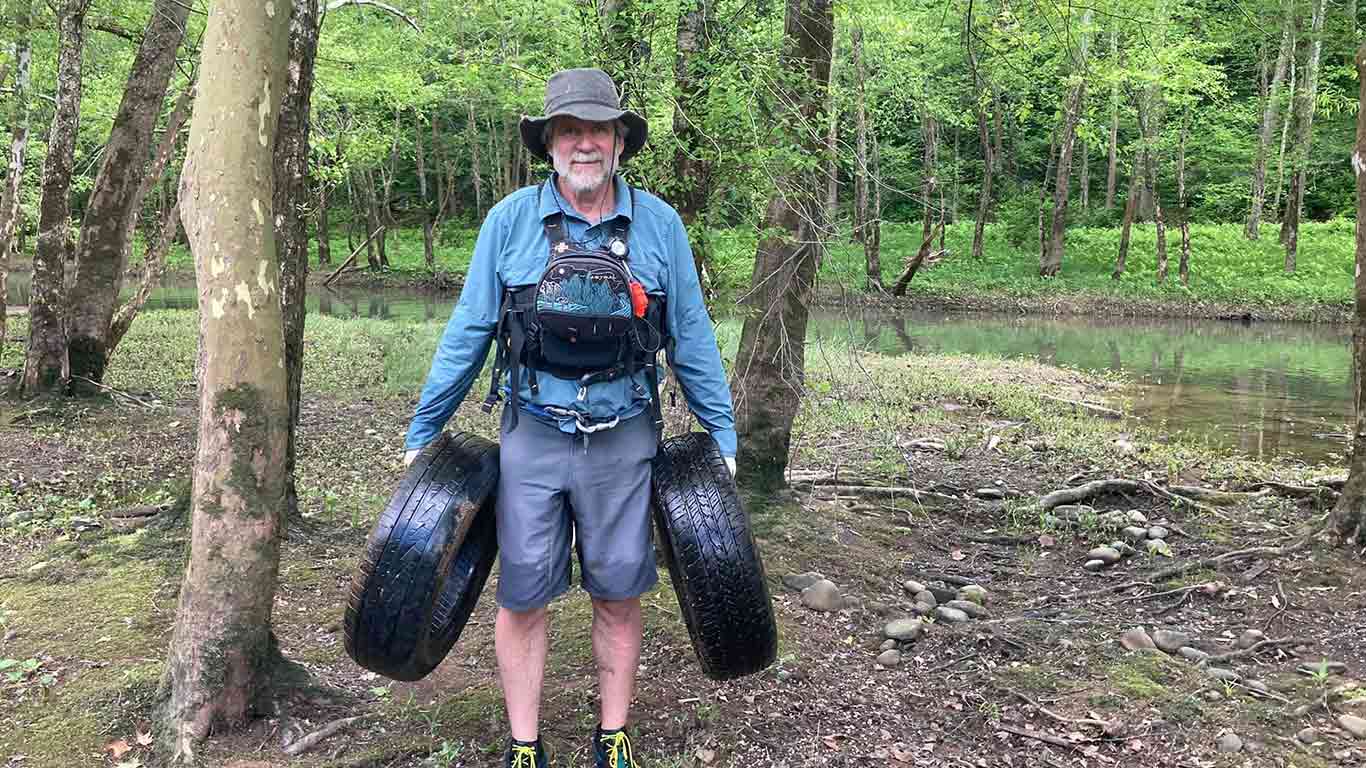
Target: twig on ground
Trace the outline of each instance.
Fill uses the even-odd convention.
[[[335,720],[325,725],[321,728],[296,740],[282,750],[287,754],[295,757],[311,749],[324,739],[334,734],[359,720],[363,719],[369,715],[359,715]]]
[[[963,662],[971,659],[979,655],[979,652],[975,651],[956,658],[944,663],[931,668],[926,672],[931,673],[937,673]]]
[[[1207,664],[1211,664],[1237,660],[1282,647],[1306,644],[1306,640],[1302,638],[1288,637],[1284,638],[1262,640],[1247,648],[1211,655],[1203,661]]]
[[[1263,625],[1263,631],[1269,630],[1272,624],[1288,610],[1289,602],[1285,594],[1282,583],[1279,579],[1276,582],[1278,594],[1280,598],[1280,605],[1278,609]]]
[[[1306,547],[1320,531],[1316,529],[1294,544],[1280,547],[1256,547],[1232,551],[1224,554],[1171,567],[1155,573],[1150,577],[1155,583],[1184,574],[1192,570],[1215,567],[1229,561],[1254,557],[1279,557],[1293,553]]]
[[[1193,591],[1205,588],[1215,584],[1215,582],[1207,582],[1199,584],[1164,591],[1133,596],[1123,598],[1112,601],[1114,603],[1119,603],[1143,600],[1171,595],[1179,593],[1189,593]]]
[[[961,587],[970,585],[979,584],[979,582],[969,578],[954,575],[935,572],[921,572],[919,575],[926,581],[941,581],[947,584]]]
[[[1004,724],[997,724],[996,728],[1003,731],[1027,738],[1033,739],[1065,749],[1080,750],[1084,744],[1100,742],[1100,739],[1090,738],[1077,741],[1069,741],[1046,733],[1018,728]]]
[[[907,497],[921,503],[932,502],[955,502],[960,501],[954,497],[925,491],[908,487],[859,485],[817,485],[812,488],[812,494],[822,496],[841,495],[864,496],[884,498],[889,497]]]
[[[1060,715],[1051,711],[1038,702],[1017,690],[1006,688],[1004,690],[1034,707],[1043,714],[1054,720],[1065,724],[1098,727],[1107,735],[1115,735],[1122,730],[1122,725],[1116,722],[1089,718],[1072,718]]]
[[[116,397],[121,397],[143,407],[151,409],[157,406],[131,394],[80,375],[73,375],[72,379],[79,380],[91,385]]]
[[[1154,616],[1161,616],[1171,612],[1177,609],[1189,601],[1191,594],[1193,594],[1193,589],[1185,592],[1175,600],[1154,612]]]

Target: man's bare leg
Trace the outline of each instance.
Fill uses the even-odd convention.
[[[598,670],[601,705],[601,726],[605,731],[623,728],[627,722],[639,661],[642,631],[642,613],[639,598],[617,601],[601,600],[594,598],[593,603],[594,613],[592,640]]]
[[[495,647],[499,670],[512,737],[520,741],[535,741],[538,737],[538,714],[547,652],[546,611],[544,607],[524,612],[515,612],[499,607],[495,624]]]

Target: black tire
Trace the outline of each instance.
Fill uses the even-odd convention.
[[[415,458],[369,536],[366,551],[353,581],[345,616],[345,649],[361,667],[396,680],[413,681],[426,676],[443,660],[460,635],[479,598],[497,554],[494,502],[499,470],[498,445],[476,436],[461,433],[453,436],[444,433]]]
[[[692,643],[704,674],[715,680],[727,680],[759,672],[775,661],[777,650],[777,629],[762,563],[733,479],[714,440],[706,433],[692,433],[665,440],[653,462],[652,505],[665,560]]]

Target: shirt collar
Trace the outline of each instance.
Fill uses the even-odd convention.
[[[562,211],[567,215],[587,221],[560,194],[556,183],[558,174],[553,172],[542,186],[539,201],[539,214],[542,219]],[[629,187],[621,174],[614,174],[613,180],[615,193],[615,208],[613,216],[604,219],[623,217],[629,221],[633,218],[633,203]]]

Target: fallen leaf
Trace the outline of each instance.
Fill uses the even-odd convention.
[[[956,549],[952,551],[950,556],[952,560],[959,561],[963,560],[967,557],[960,549]]]
[[[146,732],[138,731],[136,735],[136,740],[139,745],[146,746],[150,746],[153,744],[154,738],[150,731]]]
[[[1056,538],[1047,534],[1041,534],[1038,538],[1038,543],[1041,548],[1050,548],[1056,545]]]
[[[104,750],[112,753],[112,757],[116,760],[120,759],[125,754],[132,748],[124,738],[111,742],[105,746]]]
[[[695,752],[695,756],[701,763],[711,763],[715,758],[716,754],[714,750],[702,748],[698,748]]]
[[[836,751],[840,749],[838,741],[838,736],[835,735],[825,736],[823,740],[826,746],[830,749]]]

